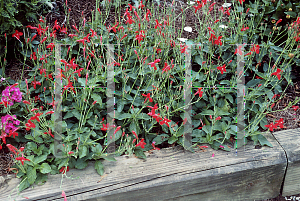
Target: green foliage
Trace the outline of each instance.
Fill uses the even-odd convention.
[[[266,32],[255,18],[248,20],[245,12],[239,17],[245,21],[231,20],[227,23],[232,30],[231,36],[219,27],[224,22],[216,22],[210,29],[214,30],[216,36],[222,36],[222,44],[213,44],[212,35],[199,30],[200,36],[194,41],[190,40],[172,47],[172,40],[167,41],[159,32],[159,28],[148,28],[148,23],[118,25],[121,30],[108,32],[106,27],[98,20],[94,23],[86,22],[85,27],[78,27],[79,33],[66,23],[69,32],[78,34],[72,38],[67,36],[61,42],[61,64],[56,64],[55,48],[51,49],[48,45],[59,41],[43,32],[41,39],[48,37],[45,42],[33,40],[27,43],[21,43],[18,49],[27,60],[29,56],[33,66],[28,83],[20,82],[18,86],[23,94],[23,99],[31,103],[17,102],[12,106],[2,107],[4,115],[9,112],[15,115],[22,123],[20,127],[25,134],[16,137],[15,142],[26,142],[26,147],[22,153],[27,160],[23,165],[18,161],[14,167],[19,169],[17,176],[22,179],[18,190],[24,190],[34,183],[43,184],[47,179],[47,174],[57,174],[64,171],[65,167],[80,169],[86,168],[89,161],[95,160],[95,170],[102,176],[105,171],[102,160],[115,161],[114,155],[133,154],[140,159],[146,159],[145,152],[167,144],[185,146],[185,134],[190,133],[192,137],[192,147],[184,147],[192,151],[196,145],[206,143],[216,150],[230,151],[224,142],[230,142],[230,138],[244,139],[244,132],[237,132],[236,118],[241,109],[236,109],[241,105],[241,93],[237,96],[240,85],[245,86],[245,111],[245,141],[252,140],[256,143],[272,147],[259,130],[266,130],[266,113],[271,111],[271,104],[275,103],[274,95],[285,91],[283,81],[290,82],[290,61],[289,52],[295,54],[295,58],[299,58],[299,52],[290,45],[294,42],[292,33],[284,45],[278,46],[271,40],[263,40],[259,42],[256,31]],[[242,44],[245,40],[254,45],[244,47],[244,56],[245,64],[242,71],[236,73],[240,57],[236,52],[239,48],[231,44]],[[54,79],[60,79],[54,72],[61,67],[62,91],[61,99],[54,101]],[[186,62],[187,52],[191,57],[191,75],[187,77]],[[114,44],[114,61],[107,58],[110,47],[103,44]],[[109,154],[107,147],[114,143],[118,147],[113,154]],[[257,5],[252,4],[249,12],[259,16]],[[237,5],[234,11],[238,15],[244,8]],[[243,72],[248,80],[244,83],[240,83]],[[165,26],[166,33],[174,33],[171,27]],[[107,106],[115,109],[114,114],[107,112]],[[186,48],[191,44],[196,44],[189,53]],[[191,80],[191,88],[186,89],[186,83]],[[6,81],[2,83],[5,87],[13,84]],[[115,89],[111,90],[110,82],[114,82]],[[40,51],[34,59],[33,52]],[[191,107],[189,111],[186,110],[188,103]],[[247,30],[241,31],[245,26],[249,26]],[[45,30],[45,24],[41,24],[41,28]],[[191,93],[190,100],[185,97]],[[58,145],[53,142],[57,137]],[[144,34],[139,30],[148,30]],[[281,70],[280,74],[276,72],[277,68]],[[245,145],[240,143],[237,148]],[[25,37],[32,38],[34,34]],[[61,155],[57,158],[58,150]],[[140,17],[142,11],[138,10]],[[155,61],[155,66],[150,65]]]

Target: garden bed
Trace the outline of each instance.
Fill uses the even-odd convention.
[[[282,196],[300,193],[300,183],[297,176],[299,174],[300,150],[297,146],[300,142],[300,132],[298,128],[291,130],[285,130],[273,133],[267,132],[263,134],[274,147],[260,146],[254,146],[252,141],[245,146],[238,149],[230,148],[231,152],[219,151],[209,148],[204,151],[198,151],[194,154],[184,150],[180,147],[176,147],[148,152],[146,160],[125,156],[116,157],[116,161],[104,161],[105,173],[101,178],[94,168],[94,161],[90,161],[88,167],[83,170],[72,169],[66,174],[78,179],[64,179],[62,184],[68,200],[144,200],[200,200],[246,200],[259,200],[278,196],[283,183]],[[45,184],[24,190],[16,200],[34,200],[62,200],[60,185],[61,181],[61,175],[49,175],[48,180]],[[12,191],[11,198],[17,197],[17,193],[14,189],[21,180],[13,177],[1,190],[0,200],[6,200]]]

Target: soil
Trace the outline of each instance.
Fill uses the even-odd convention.
[[[95,0],[69,0],[67,5],[71,10],[69,19],[70,25],[74,25],[78,26],[83,13],[87,21],[91,21],[91,10],[97,11]],[[279,130],[293,129],[300,128],[300,108],[296,113],[291,107],[283,111],[274,112],[267,116],[268,124],[283,117],[285,127],[275,130],[275,132]],[[175,22],[176,30],[181,30],[182,25],[192,27],[193,31],[192,33],[185,31],[184,30],[180,38],[194,39],[198,37],[198,33],[194,30],[199,27],[199,21],[195,14],[195,9],[192,7],[191,9],[187,9],[184,13],[186,17],[184,22],[179,16]],[[17,81],[21,79],[22,75],[22,80],[29,79],[28,73],[27,68],[22,72],[23,67],[22,63],[11,57],[12,58],[7,58],[8,62],[6,69],[6,75]],[[273,111],[282,109],[286,107],[289,101],[293,101],[296,97],[300,97],[300,81],[296,80],[293,80],[294,86],[289,85],[284,97],[273,106]],[[46,20],[50,28],[51,26],[52,28],[56,19],[59,25],[60,25],[64,22],[65,18],[64,6],[66,1],[58,0],[57,1],[54,9],[46,15]],[[10,167],[12,167],[14,163],[10,155],[9,150],[6,148],[0,150],[0,176],[12,174]],[[187,4],[187,0],[183,0],[181,1],[176,1],[173,5],[176,16],[181,13],[181,9],[185,10]],[[216,17],[209,22],[207,26],[213,23],[218,17],[218,11],[225,1],[220,0],[216,0],[215,9],[212,10],[212,16],[216,15]],[[110,14],[105,23],[106,27],[115,25],[115,11],[113,6],[110,11]],[[288,200],[279,195],[278,197],[264,200],[265,201],[279,201]],[[292,68],[296,75],[300,75],[300,69]],[[58,39],[66,37],[60,33],[56,35]],[[172,4],[171,0],[167,0],[166,5],[170,6]],[[178,38],[178,33],[176,32],[173,39],[174,41]],[[166,144],[158,148],[164,148],[172,145]],[[101,13],[106,9],[100,6]],[[226,16],[221,20],[228,21],[228,19]],[[121,16],[125,14],[125,9],[121,12]],[[202,12],[200,9],[200,18],[202,18]],[[21,56],[17,53],[16,57],[21,58]],[[22,147],[25,144],[20,144],[18,148]],[[158,8],[162,11],[163,5]],[[157,16],[157,13],[152,13],[153,16]],[[297,194],[296,197],[300,197],[300,194]],[[145,7],[150,3],[148,1]],[[25,63],[29,66],[30,66],[30,63]],[[152,2],[157,5],[156,1]],[[161,0],[162,5],[165,3]],[[36,26],[35,24],[31,24],[32,26]],[[268,130],[260,130],[264,132]],[[160,130],[155,131],[160,133]],[[232,1],[230,0],[227,3]]]

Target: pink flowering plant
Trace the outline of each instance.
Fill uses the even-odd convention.
[[[155,8],[146,8],[142,0],[136,7],[128,3],[124,17],[119,15],[114,25],[106,26],[103,20],[107,17],[100,8],[93,12],[93,22],[87,22],[83,14],[79,25],[70,25],[68,21],[63,25],[56,21],[53,27],[46,26],[46,20],[41,16],[37,26],[27,26],[25,34],[12,35],[22,43],[18,49],[25,59],[32,62],[30,78],[15,84],[7,83],[2,93],[1,105],[4,116],[1,120],[1,132],[2,146],[6,145],[15,154],[16,163],[13,167],[18,168],[17,177],[22,178],[19,188],[20,192],[33,184],[45,183],[48,173],[55,174],[61,173],[65,176],[70,168],[84,169],[90,160],[95,160],[95,168],[100,175],[104,174],[103,160],[115,160],[114,156],[135,154],[139,158],[146,158],[144,151],[158,150],[164,146],[178,144],[193,152],[197,145],[206,143],[216,150],[221,149],[229,152],[231,148],[224,143],[230,141],[230,137],[238,138],[236,129],[237,107],[237,81],[246,75],[245,102],[245,127],[246,139],[250,139],[262,145],[272,146],[258,129],[264,130],[282,126],[285,123],[280,120],[273,125],[267,125],[266,114],[270,113],[278,93],[284,92],[282,88],[291,82],[289,71],[293,60],[288,55],[292,52],[296,58],[299,54],[293,38],[297,33],[300,21],[288,32],[289,36],[283,48],[275,46],[270,40],[260,41],[251,34],[258,30],[263,30],[263,26],[249,17],[247,13],[256,13],[243,7],[243,1],[237,1],[237,8],[233,9],[222,7],[219,18],[208,26],[199,28],[199,36],[195,41],[174,37],[175,31],[180,31],[179,37],[183,30],[174,30],[172,23],[178,16],[173,16],[172,7],[167,9],[167,13],[163,17],[155,16]],[[215,3],[204,0],[196,2],[195,15],[199,17],[198,9],[203,11],[211,18],[209,13],[214,7]],[[192,125],[190,130],[192,145],[185,147],[185,125]],[[55,89],[57,79],[61,80],[62,96],[56,98]],[[237,72],[241,55],[245,57],[245,69]],[[17,154],[16,142],[26,142],[25,148]],[[113,120],[109,116],[107,106],[115,107]],[[112,152],[107,151],[108,146],[114,143],[118,147]],[[55,149],[62,150],[62,157],[55,157]],[[54,146],[54,140],[57,136],[60,140],[60,146]],[[61,48],[61,55],[55,52],[59,41]],[[63,114],[61,120],[54,119],[57,113]],[[209,24],[207,17],[199,20],[204,24]],[[229,22],[221,20],[224,15],[229,15]],[[57,41],[57,33],[65,36],[62,40]],[[184,84],[191,79],[191,87]],[[61,133],[56,133],[57,127],[61,127]],[[296,104],[297,99],[286,108]],[[186,115],[189,106],[191,115]],[[110,101],[113,93],[114,104]],[[105,7],[111,3],[104,1]],[[270,31],[270,36],[274,35],[275,31]],[[189,69],[187,58],[191,60]],[[109,88],[114,81],[114,89]],[[186,98],[190,92],[191,99]],[[184,20],[184,9],[181,16]],[[230,27],[226,31],[223,26]],[[67,195],[62,191],[63,197]],[[252,44],[247,46],[243,43]]]

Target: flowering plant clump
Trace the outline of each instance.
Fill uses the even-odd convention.
[[[41,16],[37,26],[27,26],[26,30],[34,33],[24,35],[24,40],[19,38],[22,44],[19,49],[21,54],[32,62],[31,79],[19,82],[20,91],[9,83],[2,95],[2,108],[5,113],[14,114],[3,118],[1,139],[4,145],[7,137],[13,136],[17,142],[27,142],[22,154],[15,159],[19,162],[14,167],[20,169],[16,175],[22,179],[18,190],[24,190],[34,183],[44,183],[47,179],[47,174],[66,174],[71,168],[84,169],[90,160],[95,160],[95,169],[100,175],[104,174],[103,160],[115,160],[114,156],[135,154],[139,158],[146,158],[145,151],[154,150],[158,151],[163,144],[173,145],[178,144],[193,152],[197,145],[207,143],[214,149],[231,150],[224,142],[230,142],[231,136],[241,140],[241,134],[236,131],[237,107],[238,96],[237,89],[242,76],[246,76],[244,97],[245,105],[245,139],[250,139],[263,145],[272,146],[258,129],[272,129],[277,126],[281,128],[284,123],[281,119],[275,124],[268,127],[265,115],[271,111],[277,94],[283,91],[281,82],[290,83],[289,64],[281,60],[282,55],[278,53],[279,48],[270,41],[262,41],[250,36],[257,29],[264,29],[257,23],[252,23],[253,19],[247,19],[248,13],[254,13],[252,9],[238,12],[231,8],[221,9],[219,18],[214,20],[211,26],[198,29],[199,37],[194,41],[180,38],[176,39],[172,37],[175,31],[171,23],[179,16],[173,16],[171,11],[162,17],[154,15],[154,9],[147,9],[142,1],[136,6],[128,5],[124,16],[119,16],[114,25],[106,26],[103,21],[104,16],[100,9],[92,14],[94,21],[87,22],[82,12],[80,25],[70,25],[68,21],[63,25],[56,21],[53,27],[46,26],[45,20]],[[208,14],[214,8],[215,2],[197,1],[198,6],[194,6],[197,18],[201,9]],[[298,50],[292,47],[296,33],[290,32],[290,36],[285,45],[285,57],[291,52],[298,57]],[[186,129],[187,126],[193,142],[190,147],[185,147]],[[237,70],[241,56],[244,56],[245,68]],[[112,153],[106,149],[112,143],[119,147]],[[58,43],[56,33],[64,34],[65,38]],[[224,14],[230,18],[228,22],[220,20]],[[61,81],[61,94],[57,96],[58,86]],[[55,51],[61,45],[61,55],[57,55]],[[56,138],[61,139],[58,146],[53,143]],[[114,116],[107,108],[115,107]],[[58,149],[62,152],[61,157],[55,157]],[[221,27],[229,26],[230,34]],[[19,125],[18,135],[13,125]],[[187,61],[187,56],[191,58],[190,66]],[[106,7],[110,2],[103,1]],[[239,1],[240,7],[244,1]],[[295,104],[296,100],[287,107]],[[238,144],[237,148],[245,144]],[[111,83],[115,84],[112,90]],[[61,195],[66,196],[63,190]]]

